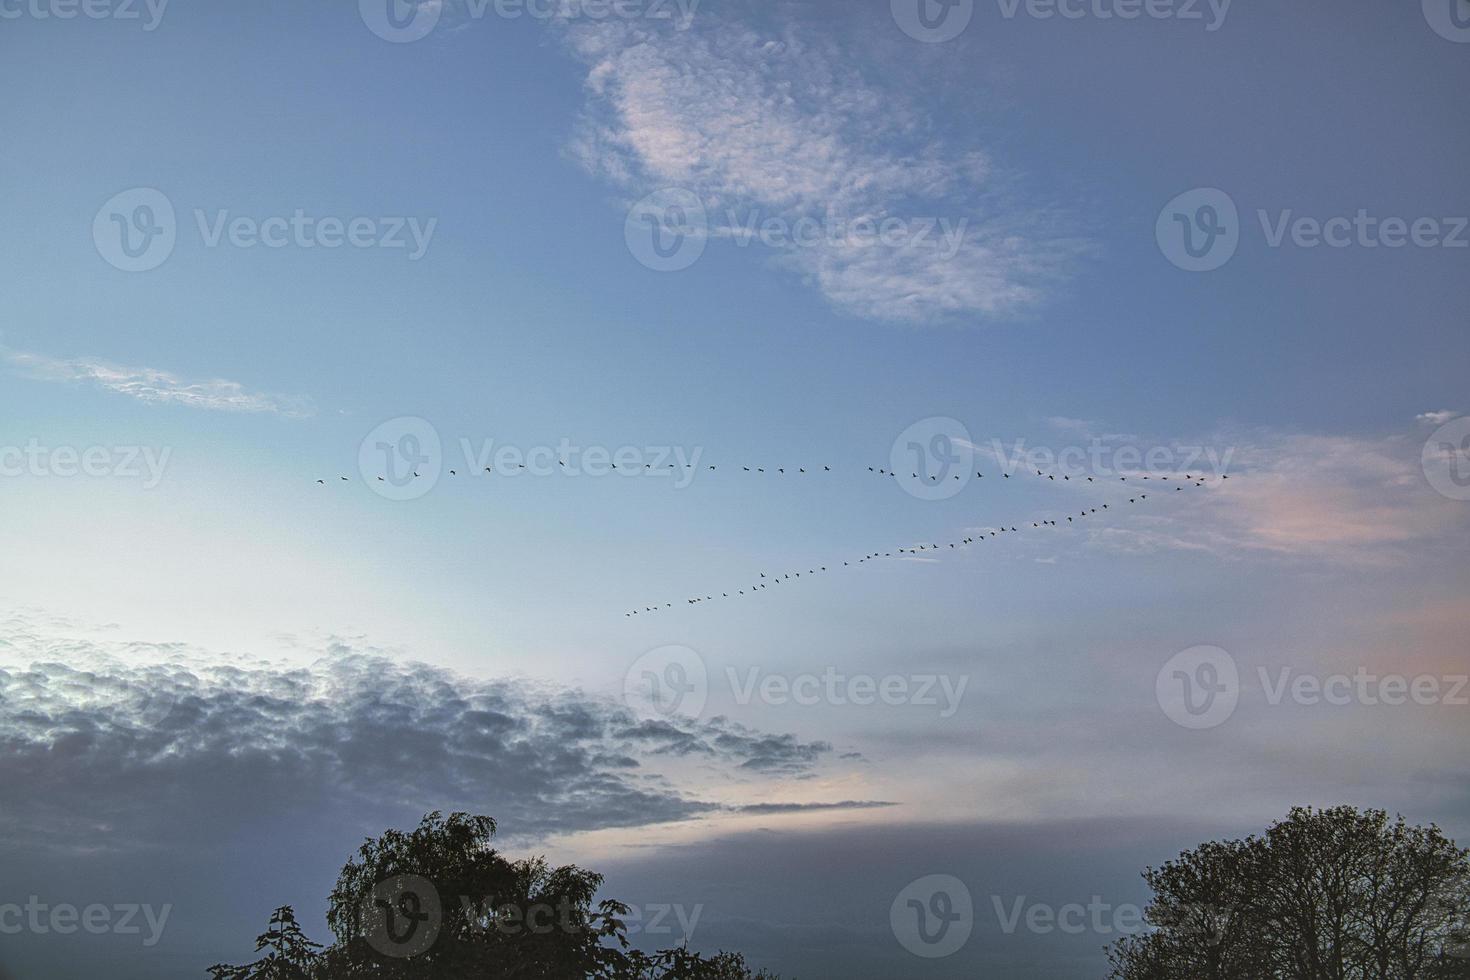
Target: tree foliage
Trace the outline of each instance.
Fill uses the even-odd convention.
[[[253,963],[240,967],[216,965],[209,971],[214,980],[307,980],[312,976],[321,946],[307,939],[295,919],[294,910],[288,905],[273,911],[267,932],[256,938],[256,951],[269,950],[266,955]]]
[[[1145,914],[1152,931],[1117,942],[1109,949],[1113,980],[1441,980],[1470,977],[1470,852],[1459,848],[1435,827],[1408,826],[1402,817],[1392,820],[1382,811],[1340,807],[1321,810],[1297,808],[1259,837],[1205,844],[1143,875],[1155,895]]]
[[[497,826],[492,818],[456,812],[446,817],[436,811],[411,832],[392,830],[364,843],[344,867],[330,896],[327,920],[337,942],[324,948],[305,939],[290,907],[278,909],[256,947],[268,955],[246,966],[217,965],[209,971],[214,980],[453,980],[460,978],[536,980],[773,980],[767,973],[752,973],[739,954],[721,953],[709,958],[682,948],[650,954],[631,948],[624,919],[632,910],[615,900],[594,901],[603,876],[574,866],[553,867],[541,858],[509,860],[490,845]]]

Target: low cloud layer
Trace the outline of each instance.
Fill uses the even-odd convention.
[[[810,811],[863,809],[884,804],[839,799],[772,806],[707,800],[685,780],[742,785],[742,799],[819,774],[834,754],[829,744],[747,728],[723,718],[647,720],[611,699],[524,679],[478,679],[334,641],[313,664],[295,666],[213,656],[183,645],[118,641],[115,632],[23,610],[0,619],[0,859],[0,904],[146,904],[172,913],[156,946],[129,935],[74,937],[45,932],[7,938],[0,965],[23,976],[148,978],[197,976],[219,958],[243,959],[271,907],[295,903],[313,935],[324,934],[320,913],[338,868],[365,836],[414,825],[427,810],[463,810],[494,815],[502,828],[501,846],[519,855],[559,834],[615,828],[625,831],[706,817],[748,814],[773,818]]]
[[[202,815],[228,827],[270,813],[352,810],[406,818],[437,807],[491,813],[516,834],[536,835],[683,820],[725,808],[689,795],[658,771],[659,762],[690,758],[717,770],[776,778],[811,773],[831,751],[830,744],[752,730],[721,717],[704,721],[639,719],[617,702],[520,680],[477,680],[426,665],[402,663],[338,646],[310,667],[208,663],[183,650],[137,646],[105,651],[71,639],[45,641],[25,624],[12,620],[0,641],[0,782],[8,787],[7,833],[13,840],[65,848],[85,839],[88,848],[141,847],[197,833]]]

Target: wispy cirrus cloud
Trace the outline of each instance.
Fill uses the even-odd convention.
[[[1221,436],[1214,444],[1231,446],[1230,482],[1213,481],[1212,489],[1199,495],[1178,494],[1185,505],[1166,519],[1148,517],[1131,542],[1143,548],[1174,547],[1240,555],[1265,555],[1363,565],[1426,558],[1427,549],[1466,523],[1465,509],[1435,493],[1427,484],[1419,463],[1419,441],[1402,436],[1360,436],[1260,431],[1234,438]],[[1108,528],[1105,535],[1121,545],[1129,545],[1130,531]]]
[[[1466,525],[1466,509],[1432,491],[1421,468],[1421,438],[1408,435],[1335,435],[1258,429],[1250,432],[1218,433],[1195,444],[1214,447],[1214,458],[1228,461],[1229,481],[1222,481],[1206,461],[1195,466],[1210,474],[1208,490],[1180,494],[1167,516],[1147,514],[1133,528],[1111,527],[1096,532],[1099,538],[1127,548],[1177,548],[1243,556],[1254,555],[1360,564],[1396,562],[1425,557],[1427,548]]]
[[[587,66],[588,105],[574,152],[587,168],[637,195],[673,187],[693,192],[705,205],[711,238],[739,238],[769,218],[791,228],[812,221],[823,233],[805,244],[770,248],[776,261],[814,285],[837,309],[858,317],[916,324],[965,317],[1006,317],[1037,306],[1066,275],[1086,245],[1072,234],[1060,232],[1056,213],[1023,204],[988,153],[973,145],[956,145],[939,135],[936,119],[908,94],[868,81],[853,54],[834,40],[812,37],[787,20],[763,29],[703,10],[687,29],[656,28],[630,21],[574,22],[566,28],[572,50]],[[879,241],[853,233],[862,221],[881,228],[885,221],[912,234]],[[963,234],[930,247],[920,235],[931,221]]]
[[[1461,504],[1434,492],[1422,466],[1423,434],[1411,428],[1389,434],[1323,434],[1268,427],[1226,428],[1187,438],[1166,438],[1110,431],[1106,422],[1052,416],[1044,421],[1061,437],[1050,440],[979,440],[960,443],[988,465],[1028,478],[1039,469],[1052,475],[1046,483],[1074,499],[1117,502],[1149,491],[1165,507],[1131,510],[1127,522],[1102,522],[1085,528],[1090,543],[1122,552],[1195,551],[1237,558],[1284,558],[1360,565],[1401,562],[1426,556],[1468,525],[1470,514]],[[1456,417],[1456,413],[1436,412],[1416,416],[1418,423]]]
[[[62,359],[0,347],[0,359],[14,371],[36,380],[61,383],[85,384],[153,404],[171,404],[211,411],[269,414],[290,418],[305,418],[316,413],[310,398],[284,395],[252,390],[237,382],[223,379],[189,380],[167,371],[153,368],[122,366],[90,358]]]

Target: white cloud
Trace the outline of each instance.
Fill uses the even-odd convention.
[[[53,382],[86,384],[154,404],[173,404],[214,411],[273,414],[293,418],[307,417],[315,413],[310,399],[249,390],[237,382],[221,379],[190,381],[166,371],[144,367],[126,367],[89,359],[58,359],[36,354],[0,348],[0,357],[14,369],[34,379]]]
[[[1416,420],[1424,425],[1439,426],[1459,417],[1461,413],[1449,410],[1439,410],[1422,413],[1416,416]]]
[[[835,307],[854,316],[905,323],[1017,314],[1043,301],[1084,247],[1078,240],[1053,233],[1054,217],[1016,203],[986,152],[952,145],[936,133],[938,122],[903,94],[871,84],[854,65],[855,55],[832,42],[808,38],[788,26],[766,33],[703,12],[688,30],[660,30],[629,22],[580,23],[567,27],[571,48],[587,66],[588,107],[575,153],[589,170],[606,177],[637,196],[666,187],[686,188],[706,203],[712,238],[734,238],[750,220],[778,219],[789,229],[801,218],[821,222],[821,238],[801,246],[767,244],[777,261],[816,286]],[[856,220],[891,221],[910,235],[876,243],[856,234]],[[931,222],[946,223],[954,234],[946,244],[936,229],[932,247],[922,230]]]

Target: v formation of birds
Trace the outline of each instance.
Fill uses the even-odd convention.
[[[1010,525],[1003,525],[949,542],[921,544],[868,552],[837,563],[808,567],[804,574],[810,577],[875,561],[965,549],[1001,535],[1021,533],[1027,523],[1035,530],[1068,527],[1111,510],[1110,503],[1080,508],[1078,515],[1065,515],[1065,525],[1057,519],[1039,518]],[[677,603],[668,601],[638,607],[624,612],[625,618],[652,614],[681,607],[750,596],[773,586],[799,582],[804,572],[798,570],[771,574],[761,572],[748,586],[687,597]],[[1190,488],[1204,487],[1210,478],[1204,475],[1185,474],[1181,475],[1134,475],[1134,481],[1141,486],[1127,497],[1128,506],[1148,501],[1149,495],[1140,484],[1152,480],[1179,493]],[[911,471],[906,475],[885,467],[867,466],[866,474],[902,482],[906,480],[936,486],[942,476]],[[768,467],[740,465],[738,471],[751,474],[804,475],[811,473],[833,473],[832,467],[825,464],[819,467]],[[1096,484],[1104,482],[1103,478],[1084,475],[1061,474],[1061,483]],[[1035,477],[1046,482],[1058,483],[1058,474],[1035,470]],[[707,472],[720,472],[718,465],[709,465]],[[1012,473],[1000,473],[1001,479],[1012,480]],[[339,476],[340,482],[352,482],[348,476]],[[460,476],[456,470],[447,470],[451,477]],[[327,479],[317,479],[317,485],[327,485]],[[1129,477],[1117,477],[1119,482],[1128,483]],[[975,472],[976,479],[984,479],[983,472]],[[678,464],[669,464],[668,469],[678,470]],[[1228,475],[1222,474],[1218,480],[1229,480]],[[685,469],[694,470],[693,464],[685,464]],[[963,475],[955,474],[952,479],[959,481]],[[490,467],[486,467],[486,474],[494,474]],[[736,471],[737,467],[728,467],[727,472]],[[415,471],[412,478],[422,478]],[[654,469],[649,463],[643,469]]]

